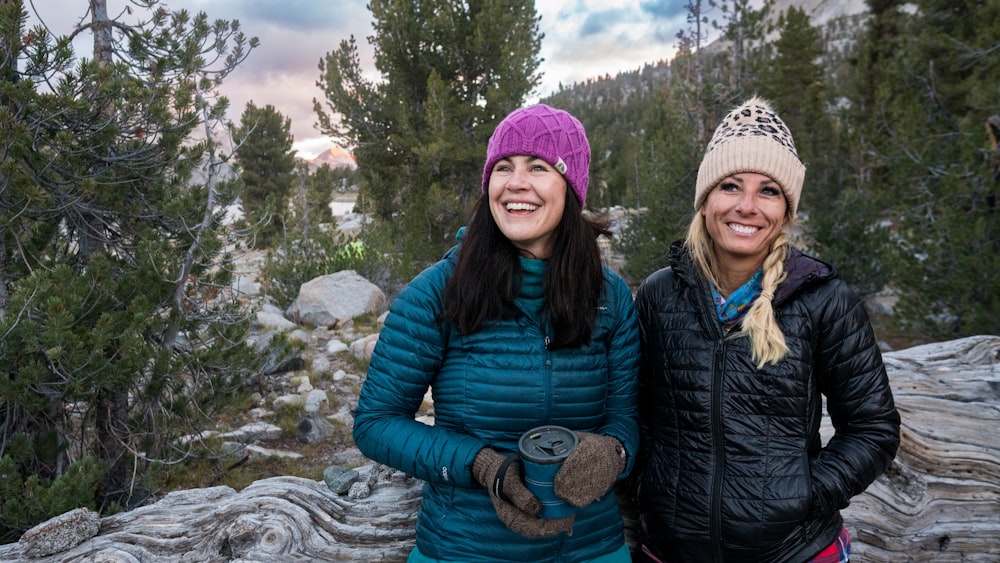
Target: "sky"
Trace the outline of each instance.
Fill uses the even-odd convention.
[[[367,38],[371,33],[371,14],[366,7],[368,0],[163,0],[161,4],[172,10],[206,13],[210,21],[215,19],[238,20],[245,35],[259,38],[260,44],[224,82],[221,91],[231,102],[229,118],[237,122],[247,101],[261,107],[269,104],[290,120],[295,150],[301,158],[313,158],[334,144],[315,128],[316,118],[312,99],[321,97],[318,62],[352,35],[356,38],[361,66],[373,79],[377,76]],[[645,64],[673,58],[677,31],[686,27],[686,0],[537,0],[536,10],[540,16],[542,83],[529,103],[575,82],[639,69]],[[89,0],[25,0],[29,26],[42,22],[55,34],[66,35],[86,17]],[[127,0],[107,0],[109,16],[114,17],[127,6]],[[77,55],[91,57],[92,36],[86,34]]]

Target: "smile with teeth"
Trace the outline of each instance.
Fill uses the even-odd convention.
[[[759,227],[755,227],[733,223],[729,223],[728,227],[738,233],[743,234],[752,234],[760,230]]]
[[[506,204],[506,209],[509,211],[515,211],[519,210],[524,211],[535,211],[539,206],[522,202],[510,202]]]

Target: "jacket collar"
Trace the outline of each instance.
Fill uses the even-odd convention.
[[[786,279],[780,283],[775,293],[774,304],[780,305],[802,288],[817,282],[835,277],[836,273],[831,265],[823,261],[805,254],[794,246],[789,245],[789,251],[785,261]],[[690,255],[683,245],[683,241],[677,241],[671,244],[669,258],[670,265],[675,274],[686,283],[694,287],[698,287],[701,276],[696,269]]]

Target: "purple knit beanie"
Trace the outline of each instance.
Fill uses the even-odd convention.
[[[561,173],[576,196],[582,209],[585,205],[588,186],[591,152],[584,128],[577,119],[565,111],[553,108],[543,103],[513,111],[498,125],[488,143],[486,160],[483,172],[482,191],[487,191],[492,169],[499,160],[512,156],[523,155],[538,157],[546,161]]]

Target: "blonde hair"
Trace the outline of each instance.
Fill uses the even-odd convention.
[[[773,307],[774,292],[787,275],[784,269],[784,262],[788,252],[786,235],[783,229],[772,243],[762,266],[763,274],[761,283],[762,287],[760,295],[754,301],[743,320],[743,334],[751,339],[751,354],[759,370],[767,363],[775,364],[787,355],[788,349],[785,338],[775,318]],[[691,222],[684,244],[691,255],[696,268],[710,281],[718,287],[717,262],[713,247],[713,242],[706,229],[704,216],[700,213],[696,213]]]

